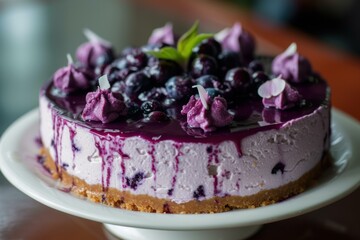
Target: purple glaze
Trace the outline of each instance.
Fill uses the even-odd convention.
[[[264,108],[260,99],[245,99],[233,105],[229,105],[229,110],[235,114],[232,124],[212,132],[198,132],[183,126],[186,122],[186,118],[180,114],[172,115],[171,119],[165,123],[147,122],[142,119],[136,119],[126,122],[120,120],[104,124],[100,122],[84,121],[81,117],[81,113],[86,103],[85,98],[85,94],[80,92],[75,94],[64,96],[58,92],[51,81],[43,87],[41,94],[46,96],[51,104],[53,109],[63,116],[63,118],[87,128],[99,136],[116,135],[121,134],[122,137],[140,136],[150,142],[154,142],[153,138],[160,140],[172,140],[176,142],[194,142],[214,144],[229,140],[234,142],[241,155],[241,139],[261,131],[265,131],[271,129],[279,129],[286,122],[303,116],[311,113],[321,105],[329,101],[329,90],[325,81],[320,79],[316,82],[310,83],[293,84],[293,87],[301,94],[307,103],[303,106],[282,111],[275,109],[268,109]],[[57,121],[54,117],[53,122],[57,125]]]
[[[175,146],[177,153],[175,157],[175,162],[174,171],[175,173],[172,179],[172,188],[169,190],[168,195],[171,196],[177,180],[177,176],[179,171],[179,156],[181,156],[181,152],[180,150],[182,146],[182,144],[181,143],[177,143],[173,146]]]
[[[89,92],[86,96],[86,104],[82,113],[82,118],[86,121],[99,121],[103,123],[108,123],[113,121],[122,115],[126,115],[126,106],[124,102],[123,96],[119,93],[115,92],[111,92],[109,89],[103,90],[99,88],[94,92]]]
[[[154,181],[156,185],[156,171],[157,173],[156,166],[155,151],[154,145],[151,145],[151,148],[149,153],[151,157],[152,161],[151,162],[151,170],[154,175]],[[156,190],[155,188],[154,191]]]

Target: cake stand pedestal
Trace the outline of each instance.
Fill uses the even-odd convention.
[[[261,227],[261,225],[239,227],[237,228],[211,229],[203,230],[168,230],[148,229],[129,227],[125,227],[117,225],[109,224],[104,224],[105,228],[109,233],[107,233],[107,237],[111,240],[121,239],[128,240],[136,239],[139,240],[163,240],[167,239],[176,240],[219,240],[223,239],[230,240],[239,240],[246,239],[250,237],[256,233]]]

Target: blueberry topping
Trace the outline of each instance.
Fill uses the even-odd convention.
[[[155,100],[151,100],[147,101],[143,103],[142,102],[141,109],[144,114],[148,114],[154,111],[161,111],[163,110],[160,102],[159,102]]]
[[[128,68],[133,70],[134,71],[140,70],[144,68],[147,65],[148,59],[147,55],[139,49],[129,48],[130,49],[125,49],[123,52],[123,56],[112,63],[120,69],[123,69]]]
[[[213,57],[206,55],[200,55],[192,61],[191,72],[192,76],[196,78],[201,76],[204,75],[217,75],[218,73],[218,66],[216,61]]]
[[[264,67],[261,61],[259,60],[254,60],[250,62],[248,66],[250,72],[254,73],[260,71],[264,71]]]
[[[193,193],[193,198],[198,199],[202,197],[205,197],[205,194],[203,185],[200,185]]]
[[[199,54],[203,54],[214,57],[217,57],[221,51],[221,45],[213,38],[209,38],[202,41],[202,42],[193,49],[193,53],[199,55]]]
[[[207,88],[205,89],[210,97],[213,98],[217,96],[222,96],[221,92],[218,90],[214,88]]]
[[[152,81],[155,85],[160,86],[164,84],[170,78],[174,76],[182,74],[182,70],[180,66],[175,62],[171,61],[159,60],[151,66],[148,70],[149,75]]]
[[[165,85],[167,92],[169,97],[174,99],[177,100],[184,100],[189,99],[193,92],[192,85],[193,87],[193,82],[191,78],[186,76],[174,76],[167,81]]]
[[[125,85],[126,88],[125,89],[126,94],[130,96],[133,96],[142,92],[150,88],[151,87],[150,80],[149,76],[143,72],[141,70],[140,72],[136,72],[131,74],[126,78]]]
[[[109,75],[108,76],[109,83],[112,84],[118,81],[122,81],[126,79],[127,76],[134,72],[134,71],[128,68],[122,69],[116,68],[118,67],[111,66],[106,69],[105,70],[105,74]]]
[[[111,50],[107,50],[109,51],[105,51],[107,52],[99,56],[96,60],[96,66],[101,66],[108,65],[113,61],[115,56],[114,57],[114,52]]]
[[[233,68],[239,67],[242,66],[242,61],[241,56],[238,52],[234,52],[228,51],[222,53],[218,56],[218,60],[219,64],[220,72],[222,76],[226,74],[227,71]]]
[[[139,105],[137,103],[131,102],[127,102],[126,105],[128,110],[127,113],[130,116],[135,116],[140,114],[141,113],[141,109]]]
[[[203,86],[205,88],[214,88],[215,86],[219,81],[218,77],[217,77],[213,75],[204,75],[196,79],[196,84]]]
[[[144,174],[142,172],[138,172],[140,173],[137,173],[131,178],[126,177],[126,185],[130,187],[131,189],[136,190],[139,185],[141,185],[142,182],[144,178]]]
[[[272,168],[271,173],[272,174],[277,174],[278,171],[281,171],[282,175],[284,173],[284,169],[285,167],[284,163],[280,162],[279,162]]]
[[[251,78],[249,72],[244,68],[235,68],[228,71],[225,77],[225,81],[229,82],[232,88],[238,93],[244,93],[247,91],[251,81]]]
[[[164,100],[166,97],[167,93],[165,88],[153,88],[151,89],[143,92],[138,96],[139,100],[143,101],[156,100],[160,102],[164,101]]]
[[[261,85],[265,82],[270,79],[268,75],[261,71],[259,71],[252,74],[251,83],[251,90],[257,97],[257,91],[260,86]]]
[[[114,83],[111,87],[111,91],[113,92],[117,92],[121,93],[125,92],[126,86],[125,82],[121,81],[118,81]]]
[[[148,116],[148,120],[152,122],[165,122],[169,120],[169,117],[166,115],[167,114],[161,111],[152,111]]]

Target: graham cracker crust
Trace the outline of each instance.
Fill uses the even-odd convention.
[[[299,179],[278,188],[269,190],[264,190],[256,194],[249,196],[234,196],[216,197],[202,201],[194,200],[184,203],[178,204],[168,200],[153,197],[146,195],[134,195],[126,191],[120,191],[114,188],[108,188],[105,193],[101,184],[94,185],[90,185],[80,178],[70,175],[55,164],[47,149],[42,148],[40,154],[44,159],[43,165],[49,172],[54,179],[59,180],[64,188],[76,195],[86,198],[94,202],[105,204],[110,206],[128,210],[156,213],[171,213],[184,214],[207,213],[218,213],[238,209],[254,208],[273,204],[289,198],[302,192],[307,188],[315,183],[317,178],[322,172],[326,168],[330,165],[330,154],[326,153],[320,162],[311,170],[305,174]]]

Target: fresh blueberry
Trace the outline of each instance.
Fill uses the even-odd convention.
[[[99,56],[96,60],[96,66],[101,66],[108,65],[114,60],[115,56],[114,51],[111,49],[110,49],[103,54]]]
[[[105,69],[104,74],[107,74],[110,84],[112,84],[116,82],[125,80],[127,76],[134,72],[134,71],[128,68],[122,69],[120,69],[114,66],[110,65]]]
[[[143,102],[141,106],[141,109],[144,114],[148,114],[154,111],[162,111],[163,109],[161,103],[155,100],[151,100],[149,101]]]
[[[234,97],[234,93],[233,88],[232,88],[230,83],[228,82],[221,82],[223,83],[217,82],[214,86],[215,89],[221,93],[221,96],[228,100],[228,101],[233,99]]]
[[[193,49],[193,53],[197,55],[203,54],[214,57],[215,58],[220,54],[221,50],[221,46],[219,42],[218,42],[213,38],[209,38],[202,41],[202,42],[195,47]]]
[[[210,97],[213,98],[217,96],[221,96],[221,92],[218,90],[214,88],[207,88],[205,89]]]
[[[193,85],[193,81],[190,77],[186,76],[174,76],[167,81],[165,85],[168,96],[176,100],[182,100],[190,98],[193,92],[192,85]]]
[[[127,109],[128,109],[127,114],[130,116],[136,116],[140,114],[141,112],[141,110],[138,104],[129,101],[129,102],[126,103]]]
[[[225,77],[225,81],[229,82],[231,86],[235,91],[235,92],[243,94],[244,92],[245,94],[249,87],[251,82],[251,78],[249,72],[244,68],[235,68],[228,71]]]
[[[124,93],[126,88],[126,85],[124,81],[119,81],[115,82],[113,85],[112,83],[111,90],[113,92],[117,92]]]
[[[160,102],[162,102],[166,97],[166,89],[164,88],[153,88],[151,89],[143,92],[138,96],[139,100],[144,101],[152,100],[156,100]]]
[[[249,69],[251,73],[254,73],[260,71],[264,71],[264,67],[261,61],[259,60],[254,60],[250,62],[248,66]]]
[[[131,74],[126,78],[125,83],[125,93],[129,96],[133,96],[142,92],[150,88],[151,87],[150,80],[149,76],[145,73],[142,71],[138,72],[136,72]]]
[[[116,59],[113,63],[117,68],[122,69],[128,68],[134,70],[132,71],[137,71],[143,69],[147,64],[148,60],[148,56],[143,52],[139,49],[129,48],[130,49],[125,49],[121,58]]]
[[[243,65],[241,56],[238,52],[226,51],[227,52],[222,52],[218,57],[220,72],[222,76],[226,74],[227,71],[233,68],[240,67]]]
[[[154,85],[160,86],[164,84],[170,78],[174,76],[179,75],[183,72],[181,68],[176,62],[163,60],[159,60],[151,66],[149,67],[148,72],[151,78],[151,80],[156,84]]]
[[[199,55],[198,57],[193,60],[191,68],[191,73],[193,77],[197,78],[203,75],[217,75],[218,73],[218,66],[217,61],[213,57],[206,55]]]
[[[161,111],[152,111],[148,116],[148,120],[152,122],[164,122],[169,120],[169,117],[166,115],[167,114]]]
[[[217,84],[215,83],[219,82],[219,78],[213,75],[204,75],[196,79],[196,84],[203,86],[205,88],[212,88]]]
[[[251,87],[250,85],[251,90],[253,93],[257,93],[258,88],[265,82],[270,79],[268,75],[261,71],[259,71],[252,74],[251,83]],[[258,95],[256,94],[255,94],[256,96]]]

